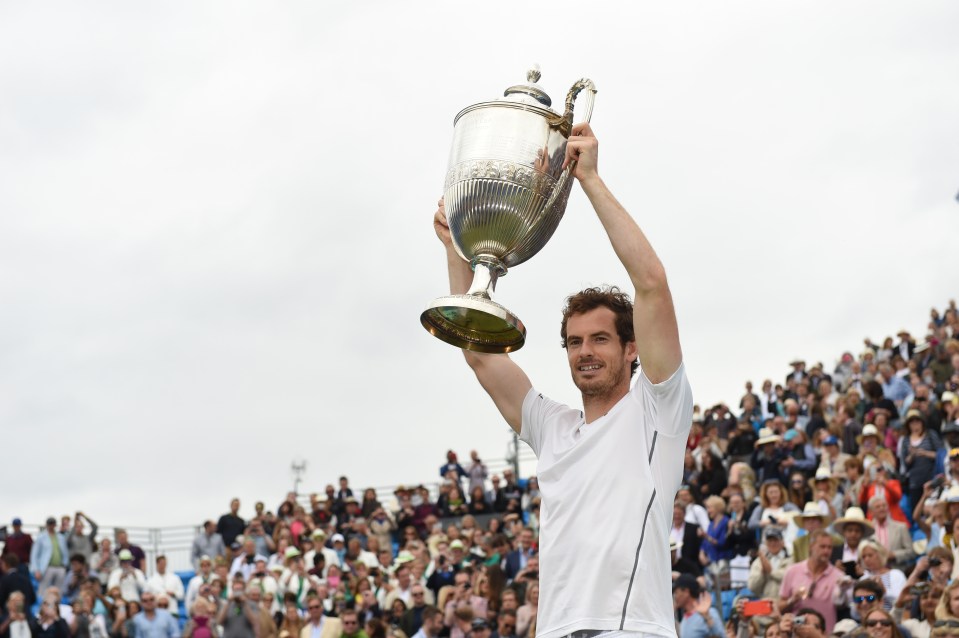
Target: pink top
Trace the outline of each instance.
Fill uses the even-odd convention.
[[[826,622],[825,634],[830,634],[836,622],[836,609],[834,601],[839,582],[845,577],[845,573],[831,564],[815,579],[809,567],[809,559],[788,567],[783,578],[780,591],[780,597],[788,599],[797,591],[802,588],[806,589],[805,597],[787,611],[795,612],[802,608],[807,607],[815,610],[822,614]]]

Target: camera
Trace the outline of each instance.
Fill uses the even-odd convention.
[[[793,624],[795,626],[800,626],[805,624],[806,620],[805,616],[799,616],[794,619]]]
[[[942,562],[941,558],[937,557],[931,557],[928,559],[928,563],[930,567],[935,567],[939,566],[943,563]]]

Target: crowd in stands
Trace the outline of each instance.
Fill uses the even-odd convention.
[[[917,638],[959,635],[959,418],[959,314],[952,302],[944,312],[932,311],[927,337],[916,341],[906,330],[879,345],[867,340],[861,353],[844,352],[832,372],[797,359],[781,384],[765,380],[757,394],[749,382],[737,407],[720,404],[696,412],[687,445],[683,483],[675,498],[670,534],[677,630],[681,638],[824,637]],[[193,575],[186,582],[168,571],[165,557],[159,556],[148,578],[145,552],[117,529],[114,538],[96,539],[97,525],[84,514],[50,520],[35,539],[15,519],[0,560],[0,638],[535,638],[538,600],[539,490],[534,476],[521,482],[509,469],[492,477],[475,451],[464,465],[451,450],[439,471],[442,481],[435,497],[425,486],[400,486],[386,503],[370,488],[357,498],[345,477],[301,503],[292,492],[271,512],[260,502],[246,519],[237,498],[219,519],[206,521],[192,546]],[[617,533],[597,523],[597,534]]]

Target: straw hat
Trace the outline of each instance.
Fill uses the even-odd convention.
[[[794,518],[796,519],[798,524],[801,524],[804,519],[815,518],[821,518],[825,522],[829,517],[823,513],[816,502],[810,501],[804,505],[804,508],[801,514],[797,514]]]
[[[816,489],[816,483],[822,481],[828,481],[830,484],[830,490],[833,491],[837,489],[839,482],[839,480],[832,475],[828,468],[821,467],[817,469],[815,476],[808,481],[810,488],[814,490]]]
[[[776,434],[775,434],[771,428],[761,428],[759,432],[759,438],[756,442],[756,447],[770,443],[775,443],[780,441],[780,437]]]
[[[863,427],[862,433],[857,437],[857,442],[861,444],[863,440],[867,437],[872,436],[879,440],[881,439],[878,428],[872,424],[868,424]]]
[[[870,536],[874,533],[874,528],[870,521],[867,520],[861,508],[857,507],[849,507],[846,511],[843,517],[839,518],[832,524],[837,533],[842,534],[846,524],[857,524],[861,526],[863,530],[863,537]]]

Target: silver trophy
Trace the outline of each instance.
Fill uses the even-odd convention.
[[[551,109],[551,98],[536,84],[541,76],[537,66],[527,73],[527,83],[507,88],[503,99],[475,104],[460,111],[454,120],[454,135],[444,188],[445,208],[453,244],[458,254],[469,262],[475,276],[467,294],[445,296],[435,299],[421,315],[421,323],[432,335],[459,348],[488,353],[508,353],[524,345],[526,330],[519,318],[491,298],[497,281],[511,267],[530,259],[548,242],[564,214],[572,182],[573,163],[563,170],[567,141],[573,125],[573,107],[578,95],[586,89],[583,121],[589,122],[597,89],[590,79],[579,79],[569,91],[562,116]]]

